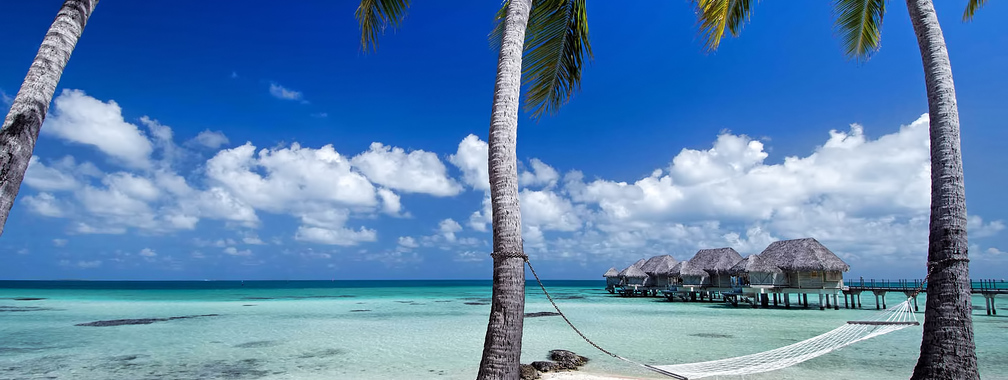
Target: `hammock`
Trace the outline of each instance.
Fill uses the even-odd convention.
[[[820,356],[858,342],[918,324],[911,305],[912,298],[877,315],[873,319],[862,321],[850,321],[839,327],[823,334],[793,344],[768,351],[732,358],[685,364],[649,366],[690,379],[694,379],[715,376],[731,376],[746,375],[782,369]]]
[[[878,313],[868,320],[849,321],[845,324],[828,332],[790,345],[767,351],[738,357],[694,363],[667,365],[650,365],[637,362],[612,353],[595,344],[576,328],[560,310],[547,291],[530,263],[525,260],[544,293],[565,322],[587,342],[599,350],[613,357],[680,380],[696,379],[715,376],[740,376],[778,370],[815,358],[855,343],[911,326],[919,325],[911,304],[912,298],[884,311]]]

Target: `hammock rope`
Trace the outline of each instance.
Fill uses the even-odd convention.
[[[855,343],[911,326],[919,325],[911,305],[912,297],[893,307],[878,313],[866,320],[850,321],[839,327],[823,334],[790,345],[767,351],[738,357],[694,363],[667,365],[648,365],[615,354],[603,348],[584,335],[562,312],[545,287],[529,261],[526,257],[525,262],[545,295],[557,312],[572,329],[585,341],[600,351],[612,357],[679,380],[685,380],[716,376],[746,375],[783,369],[820,356]]]

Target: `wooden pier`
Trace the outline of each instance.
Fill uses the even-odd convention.
[[[913,300],[914,311],[919,311],[915,292],[919,289],[926,293],[926,284],[919,279],[887,280],[869,280],[848,281],[840,288],[830,288],[818,289],[765,286],[721,287],[680,285],[668,287],[652,287],[639,285],[627,286],[617,286],[607,289],[616,294],[627,297],[661,296],[670,301],[693,302],[710,302],[721,301],[736,306],[743,304],[766,308],[771,306],[791,308],[794,299],[798,307],[809,308],[808,294],[818,294],[819,309],[839,309],[839,294],[843,295],[845,309],[862,308],[861,293],[868,292],[875,296],[876,309],[887,309],[885,295],[890,292],[900,292]],[[996,315],[995,295],[1008,295],[1008,283],[1000,280],[984,279],[971,281],[971,293],[984,295],[987,315]]]
[[[907,280],[877,280],[873,279],[867,280],[862,279],[858,281],[849,281],[843,290],[846,307],[849,299],[850,308],[861,308],[860,296],[862,292],[870,292],[875,296],[877,309],[886,308],[885,295],[889,292],[901,292],[909,298],[913,299],[914,310],[919,311],[915,293],[919,288],[922,293],[926,292],[926,283],[919,279]],[[990,279],[971,280],[971,294],[983,294],[987,315],[996,315],[995,296],[1008,294],[1008,282]]]

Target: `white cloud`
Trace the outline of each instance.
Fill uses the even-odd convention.
[[[83,269],[90,269],[97,268],[101,266],[102,262],[101,260],[90,260],[92,261],[79,260],[75,262],[68,260],[60,260],[59,263],[62,266],[74,266]]]
[[[247,232],[242,239],[242,242],[246,244],[253,245],[265,245],[265,242],[264,242],[255,234],[251,232]]]
[[[419,245],[415,240],[413,237],[405,236],[398,238],[398,245],[405,248],[410,249],[419,247]]]
[[[401,200],[399,196],[390,190],[384,188],[380,188],[377,190],[377,194],[382,201],[382,208],[384,212],[390,215],[398,215],[401,209]]]
[[[154,249],[148,248],[144,248],[138,253],[140,257],[141,256],[151,258],[158,256]]]
[[[198,134],[196,137],[190,140],[192,144],[196,144],[211,149],[217,149],[224,145],[229,143],[229,140],[222,131],[213,131],[206,129]]]
[[[273,96],[279,99],[290,100],[303,100],[303,95],[301,92],[286,88],[274,82],[270,84],[269,93]]]
[[[224,253],[228,255],[235,256],[251,256],[252,252],[248,249],[243,250],[239,250],[236,248],[232,246],[233,247],[228,247],[223,250]]]
[[[66,89],[54,100],[54,107],[46,119],[42,132],[70,142],[93,146],[123,165],[135,168],[146,168],[150,166],[149,156],[153,150],[152,144],[138,127],[124,120],[119,105],[114,101],[103,102],[87,95],[83,91]]]
[[[66,239],[53,239],[52,241],[54,246],[57,247],[63,247],[67,245],[68,244],[68,240]]]
[[[1006,252],[994,247],[991,247],[986,250],[986,253],[991,255],[998,256],[1008,254],[1008,252]]]
[[[462,187],[446,175],[446,168],[435,153],[416,150],[406,153],[404,149],[396,147],[390,147],[376,142],[371,144],[369,150],[352,158],[351,163],[373,182],[395,190],[414,193],[423,193],[438,196],[451,196],[462,192]]]
[[[14,98],[9,95],[4,91],[0,88],[0,103],[4,104],[6,106],[10,106],[13,104]]]
[[[464,182],[474,189],[479,190],[490,191],[488,168],[488,147],[487,143],[480,140],[477,136],[470,134],[460,142],[456,153],[448,157],[450,162],[462,171]]]
[[[44,216],[57,218],[66,216],[65,210],[67,206],[55,198],[52,194],[43,192],[35,195],[26,195],[21,197],[21,202],[25,203],[32,212]]]
[[[460,224],[452,219],[448,218],[441,221],[438,226],[438,230],[444,238],[446,240],[453,243],[456,239],[455,233],[462,231],[462,228]]]
[[[523,186],[539,186],[552,187],[556,184],[560,177],[558,172],[552,167],[544,163],[538,159],[534,158],[530,160],[531,171],[521,171],[519,178],[519,183]]]
[[[324,228],[320,227],[300,226],[295,236],[295,240],[324,244],[344,246],[351,246],[356,245],[362,242],[373,242],[377,240],[377,234],[375,230],[361,227],[357,230],[342,228]]]
[[[930,188],[930,174],[927,115],[894,132],[871,140],[864,135],[863,128],[853,124],[848,132],[831,131],[827,140],[808,155],[784,158],[782,163],[770,164],[763,142],[724,131],[707,150],[683,149],[666,168],[655,170],[652,174],[631,183],[597,179],[588,182],[580,171],[571,171],[558,180],[543,162],[531,161],[531,171],[522,172],[523,186],[545,186],[542,190],[523,189],[520,194],[525,248],[549,260],[627,260],[648,255],[672,253],[680,259],[690,258],[698,248],[732,246],[744,254],[758,253],[774,240],[813,236],[850,262],[862,260],[910,265],[924,261],[919,252],[926,251]],[[1002,220],[987,222],[972,214],[969,221],[970,237],[982,238],[996,235],[1005,228]],[[490,221],[489,197],[485,197],[481,209],[471,215],[469,226],[482,232]],[[460,152],[451,161],[475,178],[486,161],[463,160]],[[477,147],[482,143],[475,139],[462,145]]]
[[[24,174],[24,183],[43,192],[62,192],[71,191],[81,185],[73,175],[53,167],[49,167],[38,161],[38,156],[33,155],[28,162],[28,169]],[[70,165],[74,166],[74,157],[68,156],[63,159],[70,160]],[[60,164],[57,160],[56,165]]]
[[[353,172],[348,160],[328,145],[318,149],[304,148],[295,142],[288,148],[272,149],[261,149],[256,155],[255,148],[250,142],[241,146],[220,151],[206,163],[206,171],[209,179],[219,184],[239,200],[258,209],[274,212],[282,212],[297,208],[305,203],[326,202],[352,207],[374,207],[378,204],[375,187],[363,175]]]

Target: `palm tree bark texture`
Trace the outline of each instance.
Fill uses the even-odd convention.
[[[532,0],[511,0],[508,6],[498,64],[489,137],[489,151],[488,164],[491,193],[493,236],[493,283],[491,308],[482,357],[477,378],[481,380],[518,380],[519,374],[524,311],[525,281],[524,262],[526,258],[521,237],[521,218],[519,206],[516,148],[523,48],[527,24],[532,4]]]
[[[0,236],[2,234],[30,161],[42,125],[59,80],[75,46],[81,35],[88,19],[99,0],[66,0],[48,31],[19,91],[16,96],[0,130]]]
[[[930,119],[931,203],[929,231],[927,299],[920,356],[911,379],[979,379],[972,322],[971,284],[969,278],[964,179],[961,154],[958,110],[950,62],[944,38],[931,0],[906,0],[910,16],[919,45],[924,71]]]

